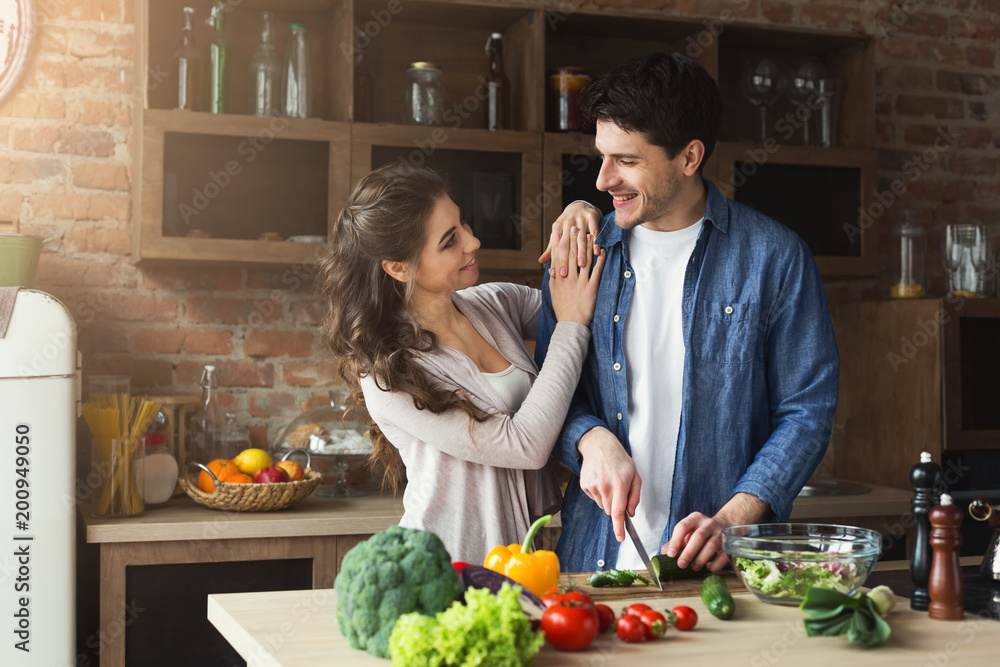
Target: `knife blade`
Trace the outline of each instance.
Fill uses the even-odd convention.
[[[625,512],[624,517],[626,530],[635,548],[643,562],[651,579],[655,584],[659,590],[663,591],[662,583],[653,568],[652,563],[641,541],[629,515]]]

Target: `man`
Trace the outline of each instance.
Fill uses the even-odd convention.
[[[641,568],[642,563],[630,541],[624,542],[624,512],[631,514],[642,542],[651,552],[679,556],[678,565],[717,571],[726,565],[720,534],[726,526],[787,519],[795,496],[821,460],[829,440],[838,391],[839,358],[820,276],[808,248],[794,233],[763,214],[726,199],[700,172],[714,146],[721,118],[721,102],[716,84],[702,67],[678,54],[651,54],[626,63],[590,87],[582,100],[585,116],[597,125],[596,146],[603,162],[596,187],[613,195],[615,210],[596,225],[597,215],[581,205],[571,205],[555,224],[554,236],[564,229],[583,238],[583,228],[595,230],[594,244],[608,252],[592,325],[592,347],[554,455],[573,471],[562,509],[563,532],[557,550],[563,570],[584,571],[614,567]],[[555,321],[550,304],[546,272],[535,359],[542,364]],[[554,256],[550,271],[565,270],[567,258]]]

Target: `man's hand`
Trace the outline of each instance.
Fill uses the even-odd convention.
[[[583,457],[580,478],[581,489],[607,514],[611,516],[615,535],[619,543],[625,539],[624,514],[634,515],[640,496],[641,480],[634,463],[615,436],[606,428],[596,426],[583,435],[578,445],[578,450]]]
[[[727,558],[722,548],[721,534],[723,529],[735,525],[758,523],[766,518],[770,512],[769,505],[753,495],[738,492],[727,502],[714,517],[708,517],[698,512],[694,512],[677,523],[670,540],[664,545],[661,551],[671,557],[678,556],[678,567],[684,567],[690,563],[693,570],[698,571],[707,566],[709,571],[716,572],[722,569],[727,563]]]
[[[549,244],[539,259],[539,263],[543,265],[551,259],[550,277],[555,277],[557,269],[561,269],[560,275],[567,276],[571,253],[576,256],[576,267],[585,267],[589,265],[589,253],[598,254],[598,247],[593,244],[599,232],[600,211],[586,202],[579,201],[570,204],[556,220],[553,224]],[[587,232],[577,234],[575,246],[570,248],[569,252],[563,252],[558,247],[558,240],[568,234],[573,227]]]

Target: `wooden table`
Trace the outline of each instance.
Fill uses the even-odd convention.
[[[608,634],[602,635],[587,651],[565,654],[545,645],[533,664],[539,667],[627,664],[633,667],[704,664],[761,667],[777,665],[809,665],[841,667],[845,664],[914,667],[925,665],[980,667],[996,663],[1000,648],[1000,622],[968,616],[961,622],[931,621],[926,614],[912,611],[904,598],[888,618],[893,633],[887,644],[869,651],[850,644],[844,637],[806,638],[802,623],[803,613],[796,608],[765,604],[746,592],[735,594],[737,613],[731,621],[720,621],[706,612],[699,597],[658,597],[662,607],[688,605],[700,612],[697,630],[685,633],[671,629],[664,640],[629,645]],[[339,633],[336,621],[336,594],[332,589],[270,593],[251,593],[208,596],[208,618],[251,667],[306,667],[347,664],[360,667],[366,665],[385,667],[390,663],[351,648]],[[650,602],[650,597],[621,599],[610,603],[616,614],[633,601]]]
[[[336,499],[310,497],[291,510],[262,513],[228,513],[202,508],[186,497],[175,498],[162,507],[148,509],[143,516],[132,519],[97,519],[82,513],[87,543],[100,545],[100,628],[119,628],[128,626],[125,570],[127,566],[311,558],[313,563],[313,589],[331,588],[344,554],[361,540],[398,522],[403,511],[401,498],[372,495],[360,498]],[[885,531],[892,521],[898,522],[909,509],[910,492],[875,486],[870,494],[831,498],[799,498],[792,511],[792,521],[842,522],[848,518],[851,523]],[[108,633],[101,652],[101,667],[123,667],[125,663],[125,632]],[[546,548],[554,548],[560,525],[557,514],[550,527],[543,531],[542,541]]]
[[[394,497],[369,496],[361,498],[334,499],[310,497],[295,507],[285,511],[258,513],[221,512],[200,507],[186,497],[175,498],[160,508],[148,509],[143,516],[132,519],[99,519],[83,514],[87,542],[100,544],[100,628],[127,628],[126,568],[130,566],[312,558],[313,588],[330,588],[345,553],[359,542],[376,532],[397,524],[402,513],[402,500]],[[101,647],[101,667],[125,667],[125,632],[106,632]]]

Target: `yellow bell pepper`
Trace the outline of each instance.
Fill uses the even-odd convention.
[[[531,551],[532,542],[538,530],[551,520],[552,515],[547,515],[534,522],[527,533],[523,545],[514,544],[494,547],[488,554],[483,565],[487,568],[504,575],[522,585],[535,595],[540,597],[549,589],[558,586],[560,570],[557,556],[554,552],[545,550]]]

